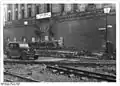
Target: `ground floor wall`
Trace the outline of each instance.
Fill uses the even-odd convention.
[[[60,37],[63,37],[64,39],[64,45],[68,47],[75,47],[81,49],[87,49],[91,51],[97,50],[101,50],[103,48],[102,46],[105,38],[104,37],[105,33],[104,31],[100,31],[99,28],[104,28],[105,26],[105,22],[106,22],[104,17],[99,17],[97,18],[84,19],[74,20],[66,21],[54,23],[52,29],[52,30],[55,35],[54,34],[55,39],[60,39]],[[4,35],[4,39],[7,39],[5,38],[10,37],[10,41],[11,39],[12,41],[15,36],[17,39],[18,40],[23,36],[27,38],[29,40],[31,40],[32,37],[37,37],[35,33],[36,27],[33,26],[35,25],[30,25],[26,26],[17,26],[9,27],[5,27],[3,31]],[[111,41],[114,45],[114,50],[116,46],[116,16],[108,16],[107,20],[109,25],[112,25],[112,28],[108,28],[108,34],[107,39]],[[49,21],[42,23],[41,22],[37,22],[40,28],[41,27],[45,27],[45,28],[49,26],[49,25],[45,23],[49,23],[47,22]]]
[[[4,31],[3,33],[5,34],[3,34],[4,38],[5,39],[9,37],[11,42],[12,40],[13,42],[14,38],[15,36],[18,41],[22,38],[20,37],[24,37],[28,39],[29,40],[31,40],[32,37],[36,37],[35,33],[34,33],[36,28],[33,26],[21,26],[19,27],[12,27],[4,28],[3,32]]]

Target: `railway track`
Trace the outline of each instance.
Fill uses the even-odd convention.
[[[91,60],[90,62],[86,61],[87,62],[83,61],[72,61],[74,62],[70,61],[64,61],[66,60],[60,61],[48,61],[32,60],[22,60],[10,59],[6,59],[8,60],[4,60],[4,64],[8,63],[17,64],[45,64],[46,66],[46,68],[54,70],[60,73],[69,75],[72,74],[78,77],[87,77],[89,79],[95,79],[99,81],[105,81],[112,82],[116,82],[116,76],[109,75],[93,72],[88,71],[72,68],[74,67],[67,67],[70,66],[76,66],[74,65],[86,66],[86,65],[91,67],[92,66],[99,66],[101,67],[105,65],[105,66],[108,65],[106,66],[111,65],[109,66],[113,65],[112,66],[116,65],[116,61],[114,60],[97,60],[99,61],[95,60],[97,61],[93,60],[93,61]],[[6,72],[4,72],[4,75],[8,75],[7,74],[14,77],[18,77],[20,80],[18,81],[31,82],[40,82],[40,81],[32,79],[33,80],[29,79],[31,78],[23,79],[27,77],[18,76],[20,75],[16,76],[17,75],[12,73]],[[4,80],[7,82],[14,82],[14,80],[6,78]],[[56,64],[59,66],[50,66],[52,65],[56,65]]]
[[[92,72],[85,70],[78,69],[74,67],[74,69],[72,64],[72,68],[69,64],[69,66],[62,64],[58,64],[54,65],[56,64],[52,64],[48,63],[50,64],[45,64],[46,67],[44,67],[51,70],[52,68],[52,71],[56,71],[61,74],[67,74],[68,76],[72,74],[77,77],[87,77],[89,79],[94,79],[98,81],[102,81],[115,82],[116,80],[116,76],[114,75],[109,75],[93,72]],[[4,72],[4,75],[10,75],[11,76],[12,74],[12,77],[17,77],[21,79],[17,81],[31,82],[41,82],[37,80],[35,80],[31,79],[33,80],[29,79],[31,78],[23,79],[27,77],[23,77],[17,74],[16,74],[9,72]],[[8,78],[4,78],[5,81],[8,82],[14,82],[14,78],[13,80]],[[16,64],[18,64],[17,62]],[[25,64],[27,64],[26,62]]]
[[[35,82],[40,82],[40,81],[32,79],[32,78],[25,77],[18,74],[12,73],[13,72],[8,72],[4,71],[4,76],[8,76],[11,77],[10,79],[8,78],[4,78],[4,81],[9,82],[18,82],[18,81],[14,80],[17,78],[17,80],[19,80],[19,82]],[[11,79],[13,76],[14,79]]]
[[[67,74],[72,74],[77,76],[84,77],[92,78],[102,81],[112,82],[116,82],[116,76],[108,75],[94,72],[87,71],[73,68],[72,67],[62,66],[51,66],[49,65],[46,67],[55,71],[59,72],[63,71],[61,72]]]
[[[24,64],[51,64],[56,65],[54,64],[62,65],[60,64],[67,65],[116,65],[116,61],[114,60],[91,60],[89,61],[90,60],[85,61],[87,60],[82,61],[84,60],[78,61],[71,61],[67,60],[55,61],[47,61],[33,60],[14,60],[16,59],[12,60],[14,59],[10,60],[12,59],[8,59],[3,61],[5,62],[3,63],[11,63]]]

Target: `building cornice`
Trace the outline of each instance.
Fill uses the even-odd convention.
[[[64,14],[66,13],[61,13],[53,14],[51,18],[49,19],[56,21],[57,22],[61,22],[75,20],[84,19],[82,20],[87,19],[91,19],[95,18],[104,17],[105,15],[105,13],[103,13],[103,9],[99,9],[101,10],[96,10],[89,12],[80,12],[72,13],[66,14],[68,13]],[[35,16],[31,18],[29,18],[23,19],[11,21],[10,22],[6,22],[5,28],[6,27],[16,27],[14,26],[18,27],[21,26],[25,26],[24,23],[24,21],[28,21],[28,25],[26,26],[33,25],[34,25],[36,21]],[[113,11],[112,12],[107,15],[109,16],[115,16],[116,14],[115,10]]]
[[[82,20],[87,19],[91,19],[101,17],[103,17],[107,14],[103,13],[103,10],[101,9],[99,10],[95,10],[91,12],[86,12],[72,13],[67,15],[63,14],[57,14],[57,16],[53,16],[52,19],[56,20],[56,22],[61,22],[73,20],[76,20],[79,19],[77,20],[84,19]],[[115,10],[113,11],[112,12],[107,15],[109,16],[115,16],[116,14]],[[58,15],[59,15],[59,16],[58,17]]]

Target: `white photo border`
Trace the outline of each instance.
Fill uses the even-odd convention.
[[[4,58],[3,51],[3,10],[4,12],[3,8],[3,4],[6,4],[11,3],[9,4],[15,3],[13,4],[18,3],[29,3],[27,2],[32,3],[115,3],[116,5],[116,79],[117,77],[116,81],[117,79],[116,83],[119,83],[120,81],[120,68],[119,64],[120,65],[119,51],[120,45],[119,47],[120,43],[120,38],[119,40],[120,35],[118,34],[120,34],[119,27],[120,29],[119,23],[120,25],[119,21],[120,23],[120,19],[119,15],[120,17],[120,13],[119,9],[120,11],[120,6],[118,5],[120,5],[118,0],[83,0],[85,1],[81,0],[3,0],[5,1],[1,1],[0,9],[1,13],[0,11],[1,14],[0,19],[1,19],[0,23],[1,21],[0,26],[0,58],[1,56],[0,61],[0,71],[1,69],[0,74],[1,74],[0,77],[1,75],[0,79],[2,83],[3,81],[3,69],[4,71],[3,62],[3,56]],[[64,83],[64,84],[69,85],[81,85],[79,84],[86,85],[93,85],[93,84],[84,82],[80,83],[76,82],[77,83]],[[51,85],[53,85],[51,82],[48,84],[48,82],[40,82],[39,84],[50,85],[49,84]],[[21,83],[22,85],[26,84],[31,85],[36,85],[39,83],[31,83],[33,84],[29,83]],[[102,84],[105,85],[109,83],[100,83],[101,86]],[[64,82],[60,83],[59,82],[59,85],[63,85],[63,83]],[[94,81],[94,86],[95,85],[99,83],[96,83]],[[55,86],[56,84],[57,86],[58,83],[54,83]],[[112,83],[112,86],[116,84],[114,83]]]

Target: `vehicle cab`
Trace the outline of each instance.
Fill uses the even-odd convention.
[[[35,59],[38,59],[38,54],[36,54],[35,50],[30,47],[29,46],[27,43],[13,42],[9,42],[7,46],[6,53],[7,51],[7,57],[10,58],[18,58],[26,60],[24,59],[30,59],[31,57]]]

